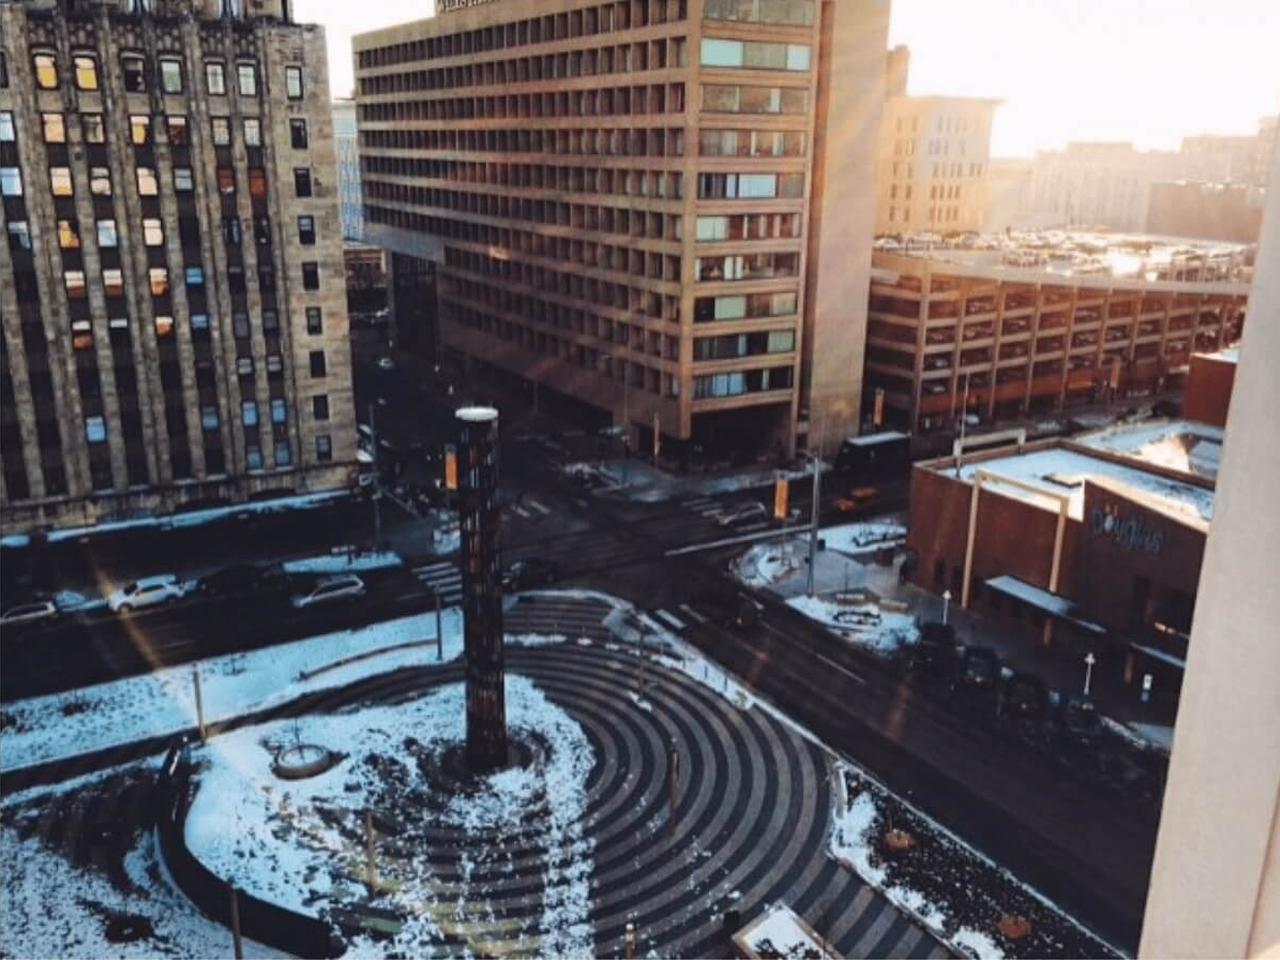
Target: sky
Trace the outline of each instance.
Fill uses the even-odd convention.
[[[1176,149],[1182,136],[1199,133],[1253,133],[1261,116],[1280,113],[1280,0],[893,0],[889,44],[905,43],[913,50],[909,93],[995,97],[1005,101],[997,111],[991,144],[994,156],[1028,156],[1038,149],[1054,149],[1071,140],[1133,140],[1139,147]],[[345,0],[293,0],[297,20],[323,23],[328,30],[331,88],[337,96],[351,91],[350,36],[359,32],[431,15],[434,0],[374,0],[366,5]]]

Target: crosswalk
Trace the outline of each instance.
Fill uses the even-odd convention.
[[[551,514],[551,509],[533,498],[527,498],[522,501],[509,504],[508,508],[513,512],[526,519],[535,519]]]
[[[665,608],[654,609],[649,612],[649,616],[666,627],[678,633],[682,632],[692,624],[701,624],[709,622],[709,618],[687,603],[682,603],[677,606],[676,611],[672,611]]]
[[[442,602],[446,607],[461,603],[463,593],[461,570],[457,564],[449,561],[443,561],[412,568],[413,575],[429,590],[440,595]]]
[[[718,518],[724,511],[724,506],[714,498],[708,496],[680,500],[682,506],[707,518]]]

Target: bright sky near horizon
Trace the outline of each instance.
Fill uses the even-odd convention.
[[[1074,140],[1133,140],[1142,148],[1176,148],[1181,136],[1204,132],[1230,134],[1254,133],[1259,117],[1280,113],[1280,0],[1011,0],[894,0],[889,44],[906,43],[912,50],[910,93],[997,97],[1005,102],[996,112],[992,149],[995,156],[1027,155]],[[297,20],[324,24],[328,33],[332,91],[345,96],[351,89],[350,37],[356,33],[431,15],[434,0],[376,0],[367,7],[347,0],[293,0]]]

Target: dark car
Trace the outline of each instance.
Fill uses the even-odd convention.
[[[1090,746],[1096,743],[1101,735],[1101,722],[1092,699],[1078,695],[1072,695],[1064,700],[1059,706],[1055,719],[1059,735],[1069,743],[1081,746]]]
[[[956,667],[956,636],[954,626],[935,622],[920,623],[918,641],[908,649],[907,666],[909,672],[932,676],[949,677],[954,674]]]
[[[723,626],[747,628],[754,626],[758,619],[759,610],[754,602],[746,596],[734,590],[703,590],[695,595],[692,601],[694,606],[708,614],[710,618]]]
[[[198,588],[201,593],[213,597],[226,597],[286,590],[289,585],[287,576],[279,566],[246,563],[228,566],[202,578]]]
[[[957,665],[955,683],[957,687],[979,692],[994,691],[1000,676],[1000,661],[995,651],[988,647],[980,646],[965,647],[960,655]]]
[[[561,579],[561,571],[559,565],[550,560],[538,558],[531,558],[514,562],[503,575],[502,584],[504,590],[517,591],[541,588],[554,584]]]
[[[1018,720],[1033,721],[1044,718],[1048,708],[1048,694],[1044,683],[1038,676],[1016,670],[1005,680],[1001,691],[1000,712],[1004,716]]]

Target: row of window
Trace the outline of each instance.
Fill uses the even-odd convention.
[[[698,198],[706,200],[742,199],[798,199],[803,197],[805,177],[802,173],[789,174],[769,173],[700,173],[698,177]]]
[[[71,168],[63,166],[49,167],[50,189],[54,197],[73,197],[74,189]],[[22,196],[24,192],[21,170],[16,167],[0,167],[0,196]],[[155,169],[148,167],[137,167],[135,173],[138,195],[144,197],[159,196],[159,183]],[[109,169],[104,167],[91,167],[90,172],[90,193],[99,196],[111,196],[112,189]],[[266,170],[260,168],[248,168],[247,173],[249,193],[253,198],[266,198],[268,191]],[[310,168],[294,168],[294,195],[298,198],[313,197],[314,185]],[[233,195],[237,189],[235,173],[232,167],[217,167],[216,172],[218,191],[225,196]],[[181,193],[194,189],[191,168],[174,168],[174,188]]]
[[[748,356],[794,352],[795,345],[795,332],[791,329],[704,337],[694,339],[693,360],[698,361],[711,361],[742,358]]]
[[[162,55],[158,59],[155,75],[155,89],[166,94],[181,94],[185,92],[185,72],[183,58],[175,55]],[[127,93],[147,93],[152,86],[146,58],[142,54],[128,52],[121,55],[122,80]],[[100,89],[100,72],[97,54],[85,51],[74,51],[71,57],[72,77],[77,90],[96,91]],[[52,90],[60,88],[61,80],[57,54],[48,50],[36,50],[32,56],[35,82],[38,88]],[[257,97],[259,92],[259,68],[256,61],[242,60],[234,64],[237,90],[243,97]],[[227,91],[226,63],[216,60],[208,60],[204,63],[206,92],[211,95],[225,95]],[[289,99],[296,100],[303,98],[303,70],[301,66],[289,65],[285,67],[286,94]]]
[[[694,377],[694,399],[704,399],[730,397],[751,393],[791,389],[794,382],[794,367],[787,366],[745,371],[739,371],[698,376]]]
[[[432,180],[579,193],[671,199],[680,199],[683,194],[683,175],[680,171],[634,170],[609,168],[474,162],[393,157],[364,156],[362,174],[371,187],[381,176],[408,177]]]
[[[814,0],[704,0],[703,19],[711,20],[797,26],[810,26],[814,23],[815,9]]]
[[[392,102],[361,102],[358,107],[361,126],[371,123],[401,121],[441,121],[578,117],[587,118],[671,113],[682,114],[685,109],[685,86],[681,83],[632,85],[594,90],[567,90],[501,95],[399,100]]]
[[[701,41],[700,62],[703,67],[748,69],[805,72],[810,69],[812,49],[809,44],[789,44],[704,37]]]
[[[698,242],[720,242],[745,240],[790,239],[800,237],[801,217],[800,213],[782,213],[776,214],[699,215],[696,220],[696,238]]]
[[[699,130],[699,153],[703,156],[756,157],[801,157],[806,154],[807,134],[802,131],[753,130],[725,129],[704,129]]]
[[[712,257],[698,257],[695,262],[695,279],[699,282],[717,282],[759,280],[798,276],[800,254],[793,252],[771,252],[754,254],[740,254]]]

